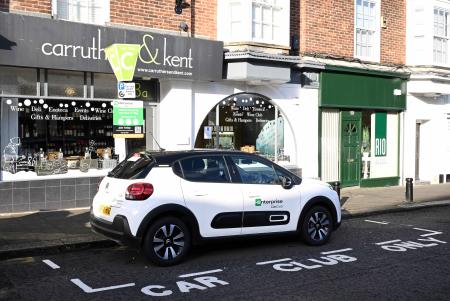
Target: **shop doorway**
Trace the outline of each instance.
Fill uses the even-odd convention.
[[[160,149],[158,139],[159,138],[157,124],[157,105],[149,105],[144,107],[145,129],[145,137],[136,139],[126,139],[126,153],[128,154],[133,152],[150,151],[155,151]]]
[[[341,133],[341,140],[340,173],[341,184],[343,187],[348,186],[355,186],[360,184],[361,162],[360,158],[361,148],[360,144],[361,138],[361,122],[362,116],[361,112],[349,111],[341,111],[341,125],[340,129]]]

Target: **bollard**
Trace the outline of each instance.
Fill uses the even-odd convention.
[[[405,197],[406,201],[413,202],[413,179],[411,178],[406,178],[406,186]]]
[[[334,191],[335,190],[337,193],[340,200],[340,182],[338,181],[334,181],[332,185]]]

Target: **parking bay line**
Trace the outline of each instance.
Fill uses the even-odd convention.
[[[377,245],[383,245],[397,242],[401,242],[401,240],[399,239],[395,239],[397,240],[383,241],[385,242],[374,243]]]
[[[290,258],[282,258],[284,259],[280,259],[268,261],[260,262],[256,263],[256,265],[263,265],[275,263],[287,261],[293,260]]]
[[[383,222],[371,220],[363,220],[366,222],[380,224],[386,225],[390,223],[388,222]]]
[[[216,270],[212,270],[201,272],[193,273],[180,275],[177,277],[182,278],[187,278],[202,275],[216,273],[224,271],[221,269],[214,269]]]
[[[121,285],[105,287],[101,288],[92,288],[81,281],[81,280],[77,278],[69,280],[80,288],[86,293],[92,293],[109,290],[117,289],[122,288],[135,286],[135,283],[130,283]]]
[[[48,259],[43,260],[41,261],[43,262],[49,266],[53,269],[58,269],[61,267],[59,266],[50,260]]]

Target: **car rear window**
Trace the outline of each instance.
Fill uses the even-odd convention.
[[[109,177],[117,178],[122,179],[142,179],[146,177],[154,165],[154,159],[150,156],[146,154],[139,153],[135,153],[128,156],[120,163],[110,172],[108,174]]]

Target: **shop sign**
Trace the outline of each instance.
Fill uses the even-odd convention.
[[[143,101],[123,100],[117,100],[113,102],[113,138],[144,138],[144,134],[143,129],[144,125],[143,110]]]
[[[375,113],[375,156],[377,157],[386,156],[387,154],[387,113],[385,112],[381,112],[379,113]]]
[[[135,83],[132,82],[128,83],[123,82],[119,82],[118,85],[118,97],[121,98],[136,98],[136,94]]]
[[[204,80],[213,81],[222,79],[223,51],[223,42],[161,34],[153,32],[136,31],[110,27],[105,27],[87,24],[0,12],[0,65],[7,65],[53,69],[74,70],[104,73],[111,73],[111,67],[107,57],[113,65],[114,72],[120,80],[130,79],[133,75],[139,77],[164,78],[176,78],[194,80]]]
[[[116,77],[119,82],[124,81],[132,81],[134,75],[136,64],[140,49],[140,45],[136,44],[113,44],[108,47],[104,49],[107,58],[111,66]]]

